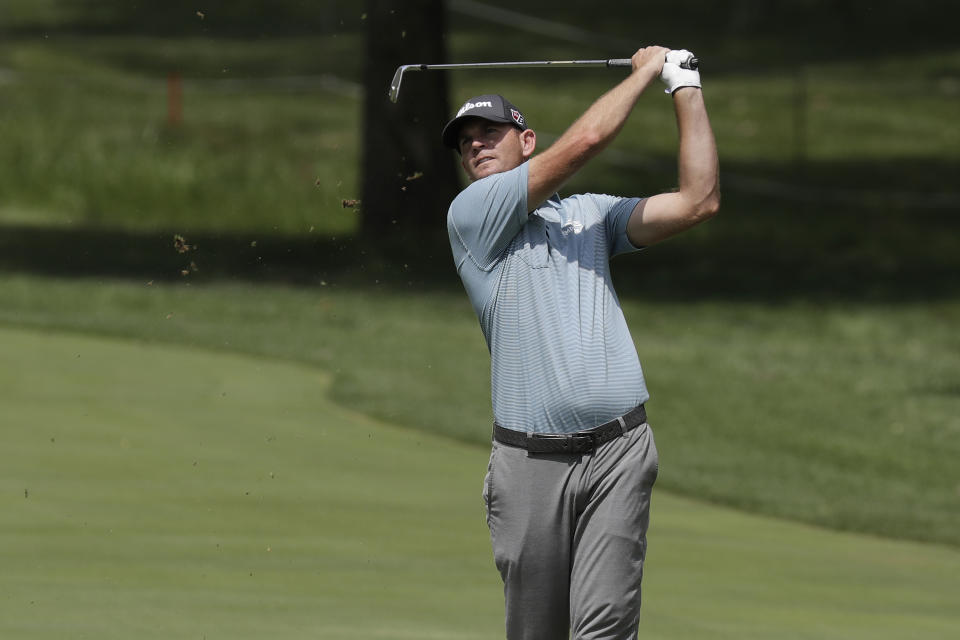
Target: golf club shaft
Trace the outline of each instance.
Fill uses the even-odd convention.
[[[624,59],[570,60],[535,61],[511,62],[456,63],[446,64],[430,64],[404,65],[407,70],[438,70],[467,69],[472,68],[476,69],[515,68],[530,68],[548,66],[575,66],[598,67],[632,67],[632,61],[629,57]],[[682,67],[692,69],[698,68],[698,58],[693,58],[687,63],[682,63]]]
[[[409,65],[406,70],[430,70],[473,69],[520,68],[531,68],[547,66],[589,66],[594,67],[631,66],[631,59],[609,59],[607,60],[529,61],[519,62],[495,62],[440,64],[431,64]]]
[[[398,68],[393,78],[389,94],[391,102],[397,102],[403,74],[408,71],[443,70],[473,69],[524,68],[553,67],[632,67],[632,61],[629,57],[624,59],[617,59],[548,61],[492,62],[469,63],[433,64],[417,64],[403,65]],[[694,69],[698,68],[698,59],[693,58],[688,62],[680,66],[687,68]]]

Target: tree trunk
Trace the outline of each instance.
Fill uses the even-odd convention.
[[[446,210],[459,188],[453,152],[443,147],[440,141],[440,131],[449,117],[447,72],[430,71],[405,74],[398,103],[390,103],[388,93],[394,72],[400,64],[439,63],[446,61],[445,30],[445,3],[441,0],[366,0],[366,33],[364,83],[365,88],[362,172],[361,235],[370,240],[388,240],[398,236],[423,235],[425,240],[437,231],[444,230]]]

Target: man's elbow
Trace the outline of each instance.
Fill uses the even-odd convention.
[[[703,220],[716,216],[720,209],[721,199],[719,187],[714,187],[705,197],[701,199],[696,211],[696,218]]]
[[[573,156],[581,158],[591,158],[601,151],[606,145],[609,140],[598,127],[592,126],[583,126],[573,128],[564,134],[564,142],[568,144],[559,146],[568,149]]]
[[[719,213],[720,213],[720,189],[714,189],[704,200],[701,209],[704,218],[711,218]]]

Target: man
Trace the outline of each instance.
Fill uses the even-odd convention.
[[[652,245],[715,214],[719,207],[717,151],[701,93],[699,73],[679,66],[693,56],[688,52],[648,46],[632,56],[632,74],[593,104],[551,147],[534,157],[536,138],[520,110],[496,94],[469,99],[442,132],[443,143],[460,151],[462,167],[472,182],[449,206],[448,231],[456,266],[478,317],[491,354],[494,441],[483,491],[496,564],[504,581],[507,638],[549,639],[623,639],[636,637],[651,490],[658,472],[658,455],[643,407],[648,395],[638,357],[611,281],[608,260],[614,255]],[[618,134],[642,92],[658,75],[666,84],[675,108],[679,131],[679,189],[643,199],[587,194],[560,199],[556,190]]]

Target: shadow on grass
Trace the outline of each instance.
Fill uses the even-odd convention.
[[[418,273],[418,283],[445,286],[457,283],[448,248],[437,239],[419,246],[434,246],[445,255],[426,254],[411,256],[387,246],[374,246],[356,237],[321,238],[313,235],[267,235],[258,232],[190,234],[184,237],[172,231],[138,231],[76,227],[0,226],[0,270],[63,277],[113,277],[162,281],[185,280],[195,282],[230,280],[301,285],[318,285],[335,281],[357,286],[380,279],[411,280]],[[449,268],[443,270],[425,268],[435,262]]]
[[[737,237],[717,219],[679,239],[613,261],[613,271],[620,295],[677,301],[715,298],[777,302],[795,299],[874,301],[920,301],[956,297],[960,292],[957,276],[960,258],[934,251],[929,240],[910,238],[888,219],[873,227],[869,242],[852,230],[837,230],[822,241],[808,235],[799,237],[775,215]],[[355,237],[332,240],[299,236],[203,235],[186,237],[187,251],[178,253],[172,232],[137,232],[74,228],[0,227],[0,270],[63,277],[94,277],[193,282],[240,281],[308,286],[334,285],[361,288],[384,284],[407,288],[461,290],[445,238],[402,245],[417,248],[418,252],[363,241]],[[810,219],[811,227],[824,223]]]
[[[928,301],[960,297],[960,238],[956,207],[939,204],[937,198],[957,198],[957,193],[934,193],[931,189],[950,167],[939,165],[913,168],[913,181],[895,167],[865,165],[809,167],[798,185],[796,173],[727,164],[722,211],[717,218],[664,243],[612,261],[615,280],[620,295],[672,300],[730,299],[774,302],[797,299],[871,301]],[[329,285],[359,287],[387,285],[399,288],[461,290],[442,223],[430,232],[390,230],[377,239],[354,237],[323,238],[314,234],[268,235],[259,232],[191,234],[178,244],[173,231],[130,231],[111,229],[15,226],[0,226],[0,270],[66,277],[110,277],[162,281],[211,282],[229,280],[309,286]],[[614,167],[605,175],[612,185],[623,184],[636,168]],[[666,185],[673,179],[671,172],[647,174]],[[911,193],[932,196],[933,207],[911,199]]]

